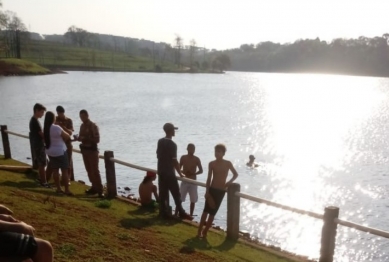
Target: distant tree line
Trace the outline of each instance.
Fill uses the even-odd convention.
[[[105,35],[89,32],[86,30],[73,25],[69,27],[62,39],[60,36],[45,36],[47,40],[61,41],[66,44],[74,45],[80,47],[106,50],[114,52],[124,52],[130,55],[137,55],[147,57],[153,60],[156,71],[161,71],[165,63],[168,62],[175,64],[180,69],[187,69],[193,72],[200,70],[206,70],[210,69],[223,71],[231,66],[231,62],[227,54],[211,53],[211,51],[204,48],[199,48],[195,39],[191,39],[188,45],[184,45],[184,39],[178,34],[174,37],[173,45],[166,43],[156,43],[151,41],[122,37]]]
[[[384,34],[383,36],[370,38],[362,36],[356,39],[346,39],[338,38],[330,42],[322,41],[318,38],[314,39],[298,40],[293,43],[282,44],[270,42],[263,42],[256,44],[244,44],[237,48],[224,51],[231,59],[232,63],[231,70],[242,71],[275,72],[316,72],[367,75],[389,76],[389,34]]]
[[[5,57],[12,57],[21,58],[21,47],[22,43],[27,44],[29,40],[29,34],[25,25],[22,21],[17,15],[17,14],[11,11],[4,11],[0,10],[0,53],[3,53]],[[3,6],[0,0],[0,8]]]

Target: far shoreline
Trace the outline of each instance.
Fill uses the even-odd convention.
[[[167,73],[188,74],[223,74],[226,72],[222,71],[217,71],[213,70],[205,71],[201,71],[179,70],[168,70],[164,71],[164,70],[160,71],[143,69],[135,70],[120,70],[105,68],[88,67],[74,66],[52,66],[50,65],[45,67],[52,71],[56,71],[63,72],[72,71],[93,72],[111,72],[132,73]]]

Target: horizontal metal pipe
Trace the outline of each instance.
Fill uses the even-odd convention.
[[[364,226],[359,224],[347,221],[337,218],[336,219],[335,217],[334,222],[340,225],[359,230],[365,232],[370,233],[374,235],[380,236],[385,238],[389,238],[389,232],[373,228]]]
[[[248,195],[243,193],[237,192],[236,196],[259,203],[267,204],[267,205],[279,208],[293,212],[305,215],[319,219],[323,220],[323,215],[313,212],[299,209],[284,205],[264,199]],[[389,232],[365,226],[351,222],[336,218],[334,222],[340,225],[355,229],[382,237],[389,238]],[[149,171],[157,173],[157,170],[136,165],[120,160],[112,158],[110,160],[121,165],[136,169],[143,171]],[[183,177],[177,177],[178,180],[187,182],[198,185],[204,187],[207,185],[205,183]],[[29,136],[24,135],[20,134],[7,130],[6,133],[23,138],[29,139]],[[73,149],[73,152],[80,153],[82,152],[77,149]],[[99,155],[99,159],[104,159],[104,155]]]
[[[24,138],[29,139],[29,136],[27,136],[20,134],[7,130],[5,132],[11,135],[12,135]]]
[[[256,197],[251,196],[243,193],[237,192],[236,195],[242,198],[250,200],[258,203],[262,203],[275,207],[290,211],[301,214],[306,215],[319,219],[323,219],[323,215],[309,211],[307,211],[299,209],[284,205],[274,202],[264,199]]]

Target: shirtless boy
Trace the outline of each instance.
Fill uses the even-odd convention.
[[[208,230],[212,225],[215,216],[220,206],[226,192],[226,188],[234,182],[238,176],[238,174],[230,161],[223,159],[226,151],[226,147],[222,144],[215,145],[215,154],[216,160],[210,162],[209,164],[208,179],[207,177],[205,198],[206,200],[204,210],[199,225],[197,237],[201,237],[206,238]],[[226,183],[229,171],[232,171],[233,177]],[[205,228],[203,228],[205,224]]]
[[[203,170],[200,159],[194,155],[195,149],[195,145],[190,142],[187,147],[188,154],[181,157],[180,162],[180,167],[182,170],[182,174],[184,174],[186,178],[196,180],[197,175],[202,174]],[[180,187],[181,198],[184,203],[187,196],[185,195],[189,194],[190,200],[190,216],[193,216],[194,208],[195,208],[195,204],[198,200],[197,185],[193,184],[183,181]],[[176,209],[176,214],[178,211]]]
[[[148,171],[142,182],[139,187],[139,191],[140,201],[142,207],[147,207],[154,208],[158,206],[157,203],[159,198],[157,190],[157,186],[154,185],[153,182],[156,178],[156,173]],[[153,194],[154,194],[155,200],[151,199]]]

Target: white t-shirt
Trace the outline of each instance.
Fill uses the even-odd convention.
[[[51,143],[49,149],[46,149],[46,153],[48,156],[55,157],[62,156],[66,150],[66,145],[62,138],[61,134],[63,130],[60,126],[53,124],[50,128],[50,139]]]

